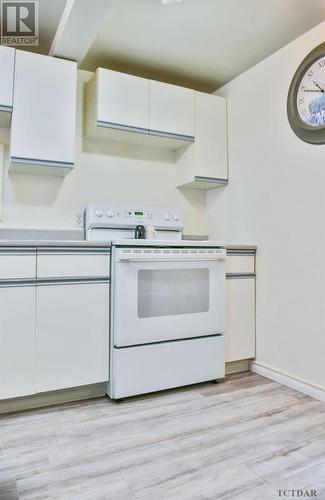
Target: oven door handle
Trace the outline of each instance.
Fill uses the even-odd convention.
[[[176,261],[224,261],[226,257],[226,250],[222,249],[217,249],[212,251],[206,250],[194,252],[181,252],[183,251],[176,252],[163,250],[159,251],[152,250],[148,251],[130,250],[120,249],[117,256],[117,260],[123,262],[146,262],[169,261],[169,262]]]

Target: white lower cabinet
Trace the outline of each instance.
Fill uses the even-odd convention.
[[[226,362],[230,362],[254,358],[255,356],[255,259],[254,255],[227,255],[226,305],[225,349],[225,356]]]
[[[0,247],[0,399],[14,398],[49,391],[104,382],[108,381],[109,365],[109,251],[102,248],[80,249],[54,248],[40,249],[32,248],[18,249],[13,247],[8,249]],[[71,276],[67,277],[67,269]]]
[[[34,394],[35,390],[34,352],[35,342],[35,305],[36,289],[35,285],[5,286],[0,284],[0,399],[17,397]]]
[[[107,282],[100,282],[78,283],[68,282],[64,284],[51,284],[37,286],[36,348],[36,392],[42,392],[103,382],[108,380],[109,332],[109,286]]]

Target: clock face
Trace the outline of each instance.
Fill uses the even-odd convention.
[[[289,123],[293,132],[302,140],[307,143],[316,145],[325,144],[325,42],[323,42],[307,54],[298,67],[293,77],[289,88],[287,100],[287,114]]]
[[[325,127],[325,55],[315,60],[308,68],[307,68],[303,74],[297,89],[296,102],[297,110],[300,117],[303,122],[310,127]]]

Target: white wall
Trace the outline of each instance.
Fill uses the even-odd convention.
[[[205,197],[203,193],[192,191],[179,191],[176,187],[175,167],[172,153],[140,147],[117,144],[106,145],[104,149],[93,141],[83,141],[83,109],[85,82],[93,75],[89,72],[79,71],[78,111],[77,130],[77,159],[74,171],[64,178],[45,176],[14,174],[6,172],[4,180],[3,217],[0,227],[53,228],[62,229],[75,227],[75,211],[84,209],[88,202],[137,203],[156,206],[178,207],[183,211],[186,233],[207,234]],[[7,135],[0,130],[1,139]]]
[[[230,181],[228,187],[212,191],[208,194],[208,212],[211,235],[233,243],[257,244],[257,362],[318,386],[325,388],[325,146],[316,146],[307,144],[298,139],[291,130],[287,119],[286,106],[287,92],[295,70],[307,53],[325,39],[325,22],[238,77],[220,90],[218,94],[228,97],[229,115],[229,171]]]

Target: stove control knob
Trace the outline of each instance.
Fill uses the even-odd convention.
[[[112,210],[107,210],[106,215],[107,213],[107,217],[111,218],[115,215],[114,214]]]
[[[168,221],[170,220],[170,214],[168,213],[166,213],[164,217],[165,220]]]
[[[97,209],[95,212],[95,215],[98,217],[102,217],[103,215],[103,211],[101,209]]]
[[[175,222],[179,220],[180,219],[179,214],[174,214],[173,219]]]

